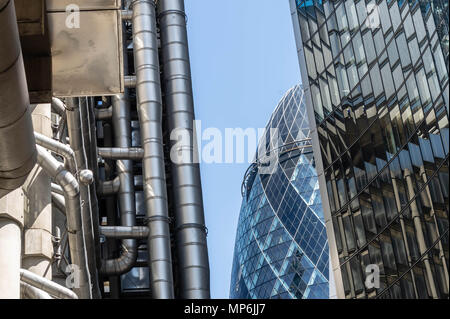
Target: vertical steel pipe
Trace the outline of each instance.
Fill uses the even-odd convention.
[[[186,19],[183,0],[165,0],[158,2],[158,13],[161,41],[164,97],[167,113],[168,128],[170,132],[180,132],[189,135],[189,139],[171,140],[171,153],[175,151],[182,156],[175,162],[172,158],[171,170],[173,189],[173,202],[175,218],[175,235],[181,298],[210,298],[210,278],[204,213],[199,165],[195,161],[196,155],[194,129],[194,108],[186,23]],[[173,149],[177,143],[177,150]]]
[[[162,129],[162,105],[156,21],[155,4],[153,0],[134,0],[131,5],[133,12],[132,18],[134,55],[136,75],[136,84],[137,106],[140,125],[142,145],[144,152],[143,166],[144,192],[148,225],[150,232],[148,239],[148,250],[150,274],[150,286],[153,297],[159,299],[174,298],[172,263],[167,196],[164,157]]]
[[[42,147],[38,146],[37,149],[38,154],[37,159],[38,163],[50,177],[63,188],[66,208],[67,224],[67,231],[68,235],[71,259],[72,263],[78,267],[77,280],[79,285],[73,289],[79,298],[88,299],[92,298],[91,289],[90,278],[87,261],[83,232],[81,211],[80,192],[79,185],[76,179],[70,172],[66,170],[63,164],[58,161]]]

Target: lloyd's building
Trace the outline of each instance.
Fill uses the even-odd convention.
[[[436,0],[343,0],[339,1],[311,0],[290,0],[293,21],[306,104],[330,250],[330,257],[338,298],[449,298],[448,264],[449,260],[448,227],[449,197],[449,156],[448,1]],[[377,280],[367,281],[368,275],[377,276]]]

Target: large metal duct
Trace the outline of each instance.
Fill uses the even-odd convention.
[[[136,84],[137,106],[141,132],[142,148],[144,149],[143,170],[144,188],[147,222],[150,232],[147,246],[148,250],[150,274],[150,287],[153,298],[159,299],[174,298],[172,264],[168,209],[164,157],[162,129],[162,105],[158,51],[158,45],[155,10],[155,4],[153,0],[134,0],[131,5],[133,12],[132,22],[133,26],[134,63],[136,72]]]
[[[135,226],[136,220],[136,213],[134,185],[133,164],[132,160],[118,160],[116,164],[119,181],[118,197],[120,217],[122,226]],[[125,94],[112,96],[112,120],[115,138],[115,144],[120,148],[130,148],[131,144],[131,126],[130,109],[127,96],[127,91]],[[120,256],[114,259],[103,260],[101,270],[102,273],[108,275],[118,275],[126,273],[132,268],[136,261],[137,257],[137,243],[135,239],[123,239]],[[103,154],[99,148],[99,155]]]
[[[158,14],[161,40],[164,98],[166,109],[169,131],[180,130],[189,134],[189,141],[171,141],[172,149],[177,142],[177,150],[184,161],[176,163],[172,160],[171,170],[173,189],[173,201],[175,217],[175,235],[181,298],[210,298],[210,277],[202,194],[199,164],[193,162],[197,151],[194,146],[194,111],[185,13],[183,0],[166,0],[158,2]]]
[[[100,297],[100,294],[98,286],[98,277],[94,234],[93,223],[90,201],[89,187],[86,185],[80,184],[80,199],[83,204],[81,207],[83,228],[83,232],[85,240],[85,247],[87,256],[87,260],[89,268],[89,272],[92,278],[92,283],[94,284],[93,293],[94,298]],[[66,115],[71,149],[73,149],[78,167],[78,170],[83,170],[88,168],[88,164],[86,152],[84,145],[82,120],[86,121],[86,118],[82,119],[81,117],[80,102],[79,98],[70,98],[66,100],[67,108]],[[76,175],[79,179],[79,174]],[[89,124],[85,122],[84,125]]]
[[[78,279],[79,287],[75,287],[74,290],[78,297],[84,299],[89,299],[92,297],[91,292],[90,277],[88,269],[82,226],[81,207],[79,185],[75,177],[70,172],[65,169],[64,165],[57,160],[42,147],[37,146],[37,162],[53,180],[63,188],[66,208],[68,237],[70,249],[71,261],[79,268]]]
[[[15,12],[14,1],[10,0],[0,0],[0,113],[0,198],[23,184],[36,162],[36,152],[31,115],[29,108],[29,98],[25,72]]]

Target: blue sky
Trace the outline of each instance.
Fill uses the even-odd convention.
[[[202,127],[217,127],[223,132],[225,128],[264,128],[277,103],[288,89],[300,82],[300,76],[288,0],[185,0],[189,38],[196,116],[202,123]],[[242,199],[240,191],[242,179],[248,164],[202,164],[201,169],[206,221],[209,232],[208,239],[211,273],[212,298],[228,298],[236,228]]]

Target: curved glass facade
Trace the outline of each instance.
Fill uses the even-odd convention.
[[[305,97],[312,130],[313,146],[328,231],[331,260],[339,298],[449,298],[448,260],[449,256],[449,120],[448,28],[448,1],[434,0],[365,0],[315,1],[290,0],[299,56],[301,74],[306,93]],[[379,285],[367,279],[374,265],[379,271]]]
[[[254,164],[248,169],[242,188],[243,198],[236,238],[230,293],[230,298],[253,299],[284,298],[320,298],[325,299],[329,297],[329,257],[327,237],[311,145],[310,132],[301,86],[296,86],[287,92],[275,110],[266,128],[278,128],[280,138],[277,168],[270,174],[264,174],[258,168],[258,164]]]

